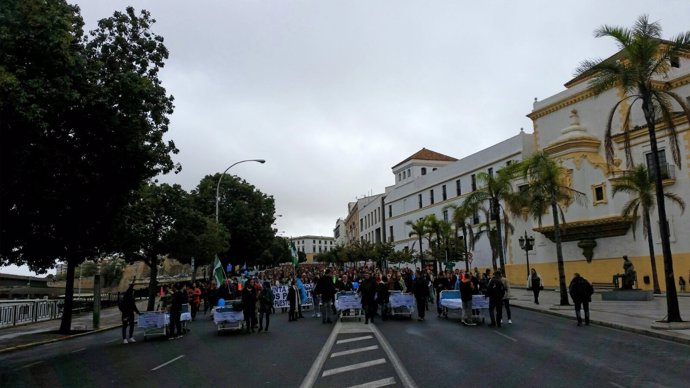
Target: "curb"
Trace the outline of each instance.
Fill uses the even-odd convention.
[[[25,344],[13,346],[8,348],[0,349],[0,354],[7,353],[19,350],[22,350],[37,346],[66,340],[74,338],[93,334],[114,329],[123,326],[120,324],[105,327],[95,330],[88,331],[81,333],[74,334],[52,339]]]
[[[675,342],[680,342],[690,346],[690,338],[686,338],[686,336],[681,335],[677,335],[667,331],[661,332],[648,329],[641,329],[620,324],[592,319],[589,322],[602,326],[644,335],[655,338],[667,340]],[[545,310],[532,307],[519,305],[515,304],[511,304],[511,307],[515,307],[527,310],[546,314],[563,318],[574,318],[572,316],[557,312],[557,310]]]

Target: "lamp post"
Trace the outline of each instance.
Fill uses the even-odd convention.
[[[94,284],[93,307],[93,329],[96,330],[100,328],[101,297],[101,265],[100,261],[96,261],[96,271],[94,277]]]
[[[250,159],[248,160],[244,160],[234,163],[224,170],[224,171],[219,178],[217,185],[216,198],[216,206],[215,219],[217,223],[219,220],[219,193],[220,185],[222,178],[229,169],[238,164],[246,162],[258,162],[262,164],[265,163],[265,159]]]
[[[528,236],[526,230],[525,231],[524,238],[523,236],[519,237],[519,244],[521,248],[525,251],[526,255],[527,276],[529,277],[530,272],[529,257],[529,251],[533,250],[534,244],[534,240],[535,240],[533,236]]]

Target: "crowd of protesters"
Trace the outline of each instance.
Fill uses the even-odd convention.
[[[378,317],[385,321],[390,315],[389,299],[391,290],[414,295],[418,321],[424,321],[429,307],[435,305],[438,317],[445,316],[447,311],[440,304],[440,293],[445,290],[459,290],[462,302],[462,324],[474,325],[473,318],[480,312],[472,307],[472,295],[484,294],[489,300],[490,326],[501,327],[504,307],[507,314],[507,323],[512,323],[510,308],[510,282],[497,271],[486,270],[481,274],[476,266],[473,271],[448,270],[434,274],[431,268],[380,268],[373,265],[356,266],[337,268],[316,264],[302,264],[297,268],[288,264],[254,273],[231,274],[219,284],[214,281],[201,280],[193,283],[162,286],[157,310],[169,312],[171,317],[169,333],[169,339],[180,338],[183,334],[180,317],[184,304],[188,305],[193,322],[200,313],[206,318],[220,300],[241,300],[247,333],[269,331],[270,315],[275,312],[273,286],[283,286],[287,288],[288,305],[281,310],[287,312],[289,323],[304,318],[304,306],[311,295],[312,317],[321,317],[324,324],[332,323],[337,312],[334,305],[336,293],[346,291],[356,292],[360,297],[366,325]],[[533,270],[527,285],[535,294],[535,303],[538,303],[539,290],[543,288],[539,275]],[[129,311],[125,320],[129,332],[129,342],[133,342],[131,333],[133,320]],[[123,317],[123,338],[127,338],[125,332],[125,322]]]

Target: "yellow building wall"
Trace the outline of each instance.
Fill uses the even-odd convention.
[[[586,260],[570,261],[565,261],[566,286],[570,281],[576,271],[591,282],[612,284],[613,274],[623,274],[623,257],[605,259],[594,259],[590,264]],[[628,257],[633,264],[637,273],[638,288],[645,290],[653,290],[651,263],[649,256]],[[555,257],[551,263],[529,263],[539,273],[543,280],[545,287],[558,288],[558,267]],[[687,283],[690,276],[690,251],[681,253],[673,253],[674,282],[678,291],[678,277],[683,276]],[[512,284],[518,287],[526,284],[526,265],[522,264],[506,264],[506,271]],[[662,293],[666,288],[663,260],[662,255],[656,255],[657,273]],[[649,284],[644,284],[644,276],[649,276]],[[686,284],[686,289],[690,288],[690,284]]]

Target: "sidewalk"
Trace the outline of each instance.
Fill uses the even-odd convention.
[[[674,330],[664,330],[652,328],[652,324],[665,318],[667,310],[665,293],[656,297],[650,301],[602,301],[601,293],[595,293],[590,304],[590,317],[592,324],[610,327],[682,343],[690,344],[690,329]],[[524,309],[571,318],[574,326],[576,322],[574,308],[570,299],[571,306],[559,306],[560,300],[560,294],[557,290],[547,289],[541,292],[539,298],[540,305],[534,304],[532,292],[522,288],[514,288],[510,290],[514,299],[510,300],[511,305]],[[690,294],[679,294],[678,298],[681,317],[684,321],[690,321]]]
[[[72,316],[72,326],[73,334],[67,335],[57,333],[61,323],[60,319],[45,321],[10,327],[0,329],[0,353],[2,353],[18,350],[37,345],[59,341],[79,336],[91,334],[97,332],[109,330],[122,325],[121,320],[121,313],[117,307],[112,307],[101,310],[99,330],[93,330],[93,314],[89,312],[78,314]],[[140,311],[146,311],[147,299],[137,301],[137,306]]]

